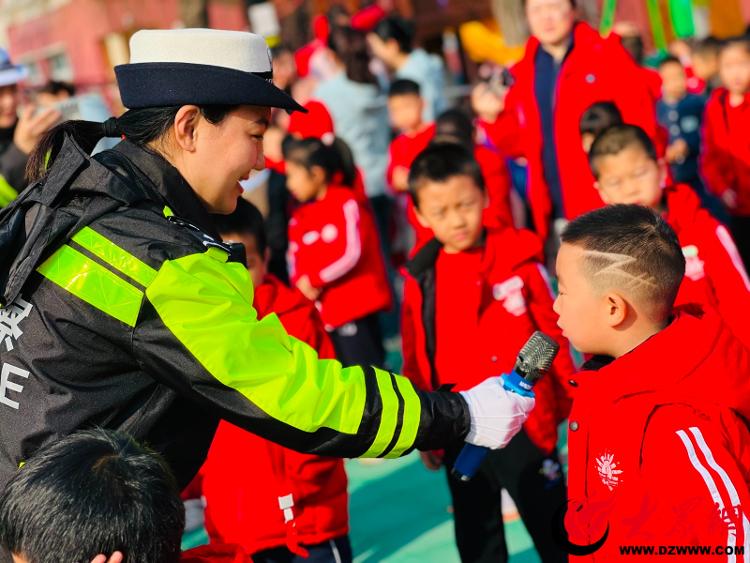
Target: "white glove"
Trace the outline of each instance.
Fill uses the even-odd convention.
[[[535,398],[526,397],[504,389],[500,377],[491,377],[470,389],[461,393],[468,405],[471,419],[470,430],[465,440],[468,443],[493,449],[503,448],[520,430],[535,404]]]

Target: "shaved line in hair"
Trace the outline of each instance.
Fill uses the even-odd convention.
[[[592,275],[596,278],[615,276],[618,280],[617,287],[627,291],[640,291],[647,288],[651,290],[658,289],[659,285],[654,277],[643,271],[637,274],[632,272],[637,261],[633,256],[611,252],[603,252],[595,250],[584,250],[584,258]]]

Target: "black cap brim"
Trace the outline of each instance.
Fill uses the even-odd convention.
[[[189,104],[202,105],[251,105],[284,109],[288,111],[307,111],[290,96],[275,86],[270,79],[270,73],[260,73],[256,74],[228,68],[201,64],[160,62],[118,65],[114,68],[123,105],[129,109],[183,105]]]

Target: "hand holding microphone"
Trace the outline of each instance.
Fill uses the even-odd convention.
[[[534,406],[533,385],[550,368],[560,346],[552,339],[538,330],[529,339],[519,353],[513,371],[500,377],[493,377],[466,391],[461,392],[468,405],[471,418],[471,427],[466,439],[466,444],[454,464],[453,474],[463,481],[470,481],[490,449],[497,449],[506,446],[520,429]]]

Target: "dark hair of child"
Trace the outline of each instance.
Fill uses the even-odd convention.
[[[634,146],[638,146],[647,154],[648,158],[654,161],[658,161],[655,147],[652,141],[642,128],[634,125],[624,124],[618,124],[610,127],[606,129],[597,136],[592,145],[588,156],[591,169],[594,177],[598,179],[599,175],[597,163],[601,157],[617,155],[628,147]]]
[[[11,478],[0,501],[0,543],[12,553],[17,554],[34,563],[89,562],[98,554],[111,554],[116,551],[122,551],[126,560],[144,563],[170,563],[179,561],[181,538],[184,526],[184,509],[175,480],[165,462],[160,456],[123,433],[98,429],[91,429],[66,436],[33,455]]]
[[[388,94],[389,97],[411,95],[420,96],[421,89],[418,83],[409,79],[397,79],[391,83]]]
[[[456,176],[469,176],[480,190],[484,191],[485,187],[483,174],[479,165],[472,154],[464,146],[454,143],[436,143],[429,146],[416,157],[410,169],[408,182],[409,186],[409,192],[415,207],[419,208],[418,192],[428,183],[444,183]]]
[[[267,241],[263,216],[256,206],[241,197],[234,212],[228,215],[213,215],[214,224],[218,232],[222,235],[232,233],[243,233],[252,236],[255,241],[256,249],[261,256],[264,256],[267,246]]]
[[[579,123],[580,134],[590,134],[597,136],[606,129],[614,125],[621,124],[623,121],[621,113],[614,102],[608,101],[603,101],[595,103],[588,107],[581,117]]]
[[[619,260],[617,270],[633,279],[645,279],[649,281],[644,292],[653,305],[657,306],[662,316],[668,316],[671,310],[685,272],[685,259],[676,234],[660,214],[644,206],[619,204],[605,207],[585,214],[570,222],[562,234],[562,242],[578,246],[593,253],[586,258],[588,270],[599,272],[612,265],[612,260]]]
[[[353,186],[355,180],[356,170],[352,162],[346,163],[346,151],[351,155],[347,145],[338,139],[331,145],[326,144],[318,138],[307,138],[298,140],[288,136],[281,145],[285,161],[292,162],[310,171],[315,166],[322,168],[326,174],[326,181],[349,187]]]

